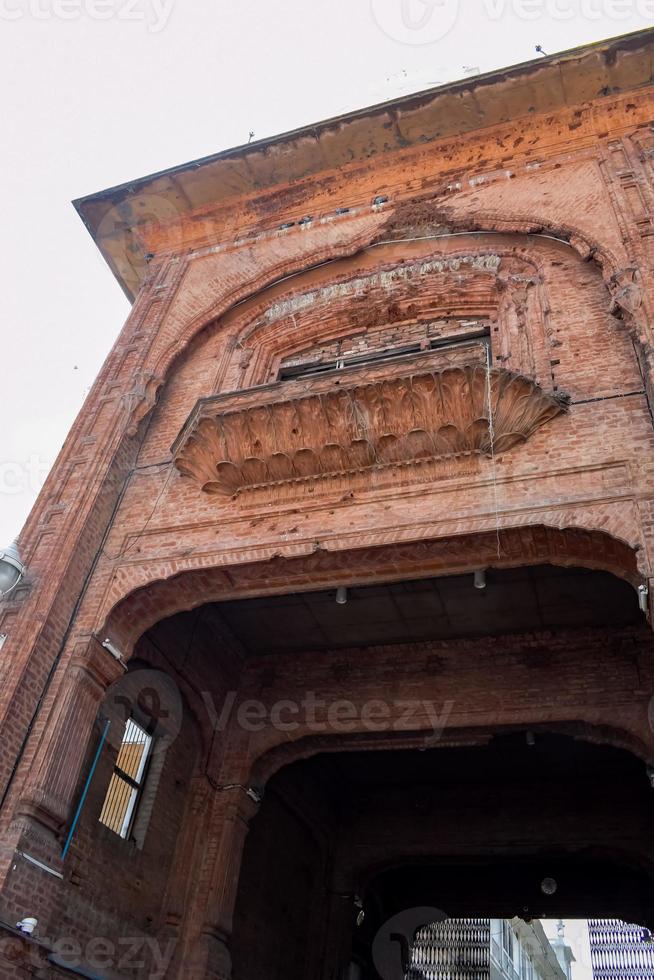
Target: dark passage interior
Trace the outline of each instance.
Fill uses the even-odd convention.
[[[626,752],[561,736],[541,734],[530,745],[524,733],[499,734],[476,746],[411,751],[326,754],[287,767],[271,780],[246,846],[233,939],[235,980],[252,980],[260,976],[290,980],[333,976],[325,965],[356,960],[371,978],[370,947],[378,928],[395,913],[416,906],[436,906],[449,916],[612,917],[654,923],[651,865],[645,868],[632,845],[648,832],[654,818],[654,798],[643,763]],[[546,877],[557,881],[556,893],[547,896],[540,886]],[[357,927],[360,902],[366,917]]]

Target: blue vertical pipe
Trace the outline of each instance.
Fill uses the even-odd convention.
[[[91,782],[101,755],[108,733],[111,722],[106,719],[101,738],[90,770],[74,817],[61,854],[61,859],[64,860],[68,852],[87,797]]]

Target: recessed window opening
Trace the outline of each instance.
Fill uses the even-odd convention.
[[[430,342],[430,350],[439,349],[443,350],[462,347],[480,342],[486,346],[488,350],[490,359],[491,353],[490,332],[490,328],[488,327],[476,332],[450,337],[446,337],[435,339]]]
[[[336,370],[341,370],[394,359],[421,352],[425,348],[419,342],[399,347],[367,352],[359,355],[342,357],[327,361],[318,361],[281,367],[278,377],[280,381],[298,379]],[[486,345],[490,353],[490,329],[487,327],[476,332],[430,340],[429,350],[442,350],[468,346],[481,342]]]
[[[388,360],[420,352],[422,346],[418,343],[401,347],[374,351],[360,355],[339,358],[325,362],[314,362],[285,367],[280,370],[279,380],[287,380],[304,377],[329,371],[346,369],[352,367]]]
[[[134,822],[139,801],[142,793],[151,753],[153,740],[151,735],[131,717],[127,722],[117,759],[104,802],[100,817],[100,822],[124,839],[128,838]]]

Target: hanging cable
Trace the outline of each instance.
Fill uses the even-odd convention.
[[[488,422],[488,429],[492,470],[492,478],[497,544],[497,558],[501,559],[500,526],[495,450],[495,436],[492,399],[491,368],[491,354],[490,343],[487,350],[486,367],[486,390]]]
[[[141,539],[148,527],[154,516],[160,501],[167,487],[174,470],[174,460],[170,460],[169,467],[165,479],[154,502],[152,509],[145,523],[129,546],[130,547],[123,547],[117,554],[111,555],[104,550],[102,552],[102,556],[107,558],[111,561],[118,560],[131,552]]]

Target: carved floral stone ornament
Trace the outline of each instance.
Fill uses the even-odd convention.
[[[273,484],[315,480],[345,473],[392,467],[473,454],[491,456],[523,443],[534,431],[567,409],[568,397],[544,392],[534,381],[504,369],[486,366],[486,345],[475,342],[465,348],[400,357],[381,367],[326,372],[317,378],[281,382],[204,399],[197,404],[172,449],[177,469],[209,493],[232,495]]]
[[[643,302],[643,288],[639,269],[635,266],[630,266],[619,270],[611,277],[610,286],[612,293],[611,312],[615,314],[621,311],[633,316],[640,310]]]
[[[123,401],[126,407],[128,419],[127,434],[131,436],[136,435],[139,423],[156,403],[157,394],[163,383],[163,379],[152,372],[139,369],[135,375],[132,388],[123,395]]]

